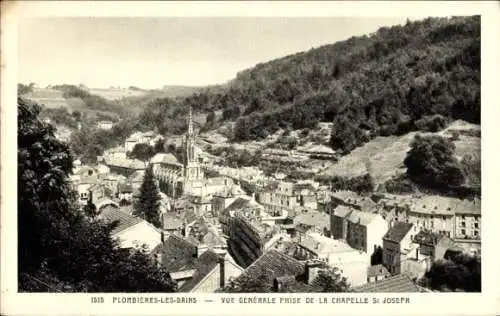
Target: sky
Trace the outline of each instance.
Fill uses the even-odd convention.
[[[223,83],[235,77],[237,72],[252,67],[256,64],[355,36],[372,33],[382,26],[405,24],[407,17],[373,18],[255,18],[203,17],[179,18],[163,17],[105,18],[62,17],[38,18],[31,17],[19,20],[18,31],[18,81],[24,83],[35,82],[42,87],[52,84],[84,84],[91,88],[106,88],[112,86],[128,87],[132,85],[147,89],[160,88],[165,85],[177,85],[200,86]]]

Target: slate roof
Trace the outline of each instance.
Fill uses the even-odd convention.
[[[357,251],[345,243],[316,233],[312,233],[305,236],[301,239],[300,245],[305,248],[317,254],[326,253],[356,252]]]
[[[372,277],[381,276],[388,277],[391,275],[387,269],[386,267],[381,264],[377,264],[379,265],[369,266],[367,269],[367,275],[368,277]]]
[[[197,246],[185,239],[174,235],[170,235],[165,242],[157,247],[153,252],[162,254],[161,261],[162,266],[169,272],[176,272],[195,267],[194,266],[194,262],[197,256]]]
[[[290,275],[296,276],[304,273],[305,264],[287,255],[281,253],[273,249],[268,251],[258,258],[255,262],[251,264],[239,278],[246,276],[256,279],[260,279],[264,282],[272,283],[275,278]]]
[[[357,287],[353,288],[353,292],[364,293],[370,292],[383,293],[396,293],[417,292],[421,292],[420,288],[410,279],[410,277],[404,274],[400,274],[374,283],[368,283],[364,285]]]
[[[328,228],[330,224],[329,221],[329,217],[327,213],[316,211],[308,211],[297,215],[294,219],[294,224],[299,224],[323,228]]]
[[[465,214],[476,215],[480,215],[481,213],[481,200],[477,198],[476,197],[473,201],[467,200],[463,200],[457,204],[455,210],[454,209],[455,214],[461,214],[459,215]]]
[[[414,225],[410,223],[400,222],[395,222],[393,225],[387,232],[382,239],[398,243],[401,242],[411,229]]]
[[[366,212],[355,210],[354,210],[347,216],[347,220],[348,220],[353,223],[358,223],[361,225],[365,226],[370,224],[376,217],[381,215],[379,215],[374,213]]]
[[[227,212],[231,211],[235,211],[250,207],[255,207],[263,209],[261,205],[256,202],[251,200],[252,199],[247,199],[240,197],[239,197],[224,210]]]
[[[425,196],[415,200],[409,209],[413,212],[424,214],[453,216],[456,206],[460,203],[460,199],[438,196]]]
[[[143,221],[143,220],[137,217],[124,213],[114,206],[106,205],[101,210],[100,216],[108,223],[114,223],[115,227],[112,229],[111,234],[114,235]]]
[[[339,217],[344,218],[350,214],[354,209],[351,208],[343,205],[338,205],[334,210],[334,215]]]
[[[218,263],[219,257],[216,253],[210,250],[208,250],[203,253],[194,261],[193,266],[196,271],[193,276],[193,277],[189,279],[179,288],[179,292],[189,292],[205,278],[214,268],[218,267]]]

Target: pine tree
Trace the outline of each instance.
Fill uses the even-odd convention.
[[[160,197],[158,189],[153,177],[153,171],[151,166],[148,167],[145,172],[144,179],[140,189],[140,194],[134,208],[134,215],[138,216],[142,218],[151,223],[157,227],[160,227],[159,212],[160,201]]]

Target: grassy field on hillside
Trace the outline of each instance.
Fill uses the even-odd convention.
[[[335,176],[341,176],[350,178],[370,173],[373,177],[376,183],[382,183],[389,179],[394,175],[404,173],[406,169],[403,163],[406,154],[410,148],[410,144],[417,132],[413,132],[402,136],[377,137],[364,145],[355,149],[349,154],[341,158],[338,163],[333,164],[322,172],[322,174]],[[456,156],[460,159],[466,154],[473,155],[480,155],[480,137],[464,135],[460,135],[458,140],[454,140]],[[446,137],[451,137],[450,130],[467,131],[480,129],[479,125],[472,124],[461,121],[456,121],[451,124],[444,130],[436,134]]]
[[[88,91],[92,94],[97,95],[109,100],[117,100],[126,97],[142,96],[148,93],[147,91],[143,91],[124,89],[108,89],[96,88],[92,88]]]
[[[84,104],[81,99],[76,98],[64,99],[63,96],[63,92],[58,90],[52,89],[39,88],[35,88],[32,92],[27,94],[25,97],[34,101],[35,102],[48,108],[66,107],[69,111],[80,110],[84,109]]]

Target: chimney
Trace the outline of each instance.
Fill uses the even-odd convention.
[[[283,287],[283,285],[282,281],[278,278],[274,278],[273,282],[273,286],[274,292],[281,292]]]
[[[219,273],[220,283],[219,285],[221,289],[225,287],[225,280],[226,282],[225,273],[225,255],[223,254],[218,258],[219,268]]]

